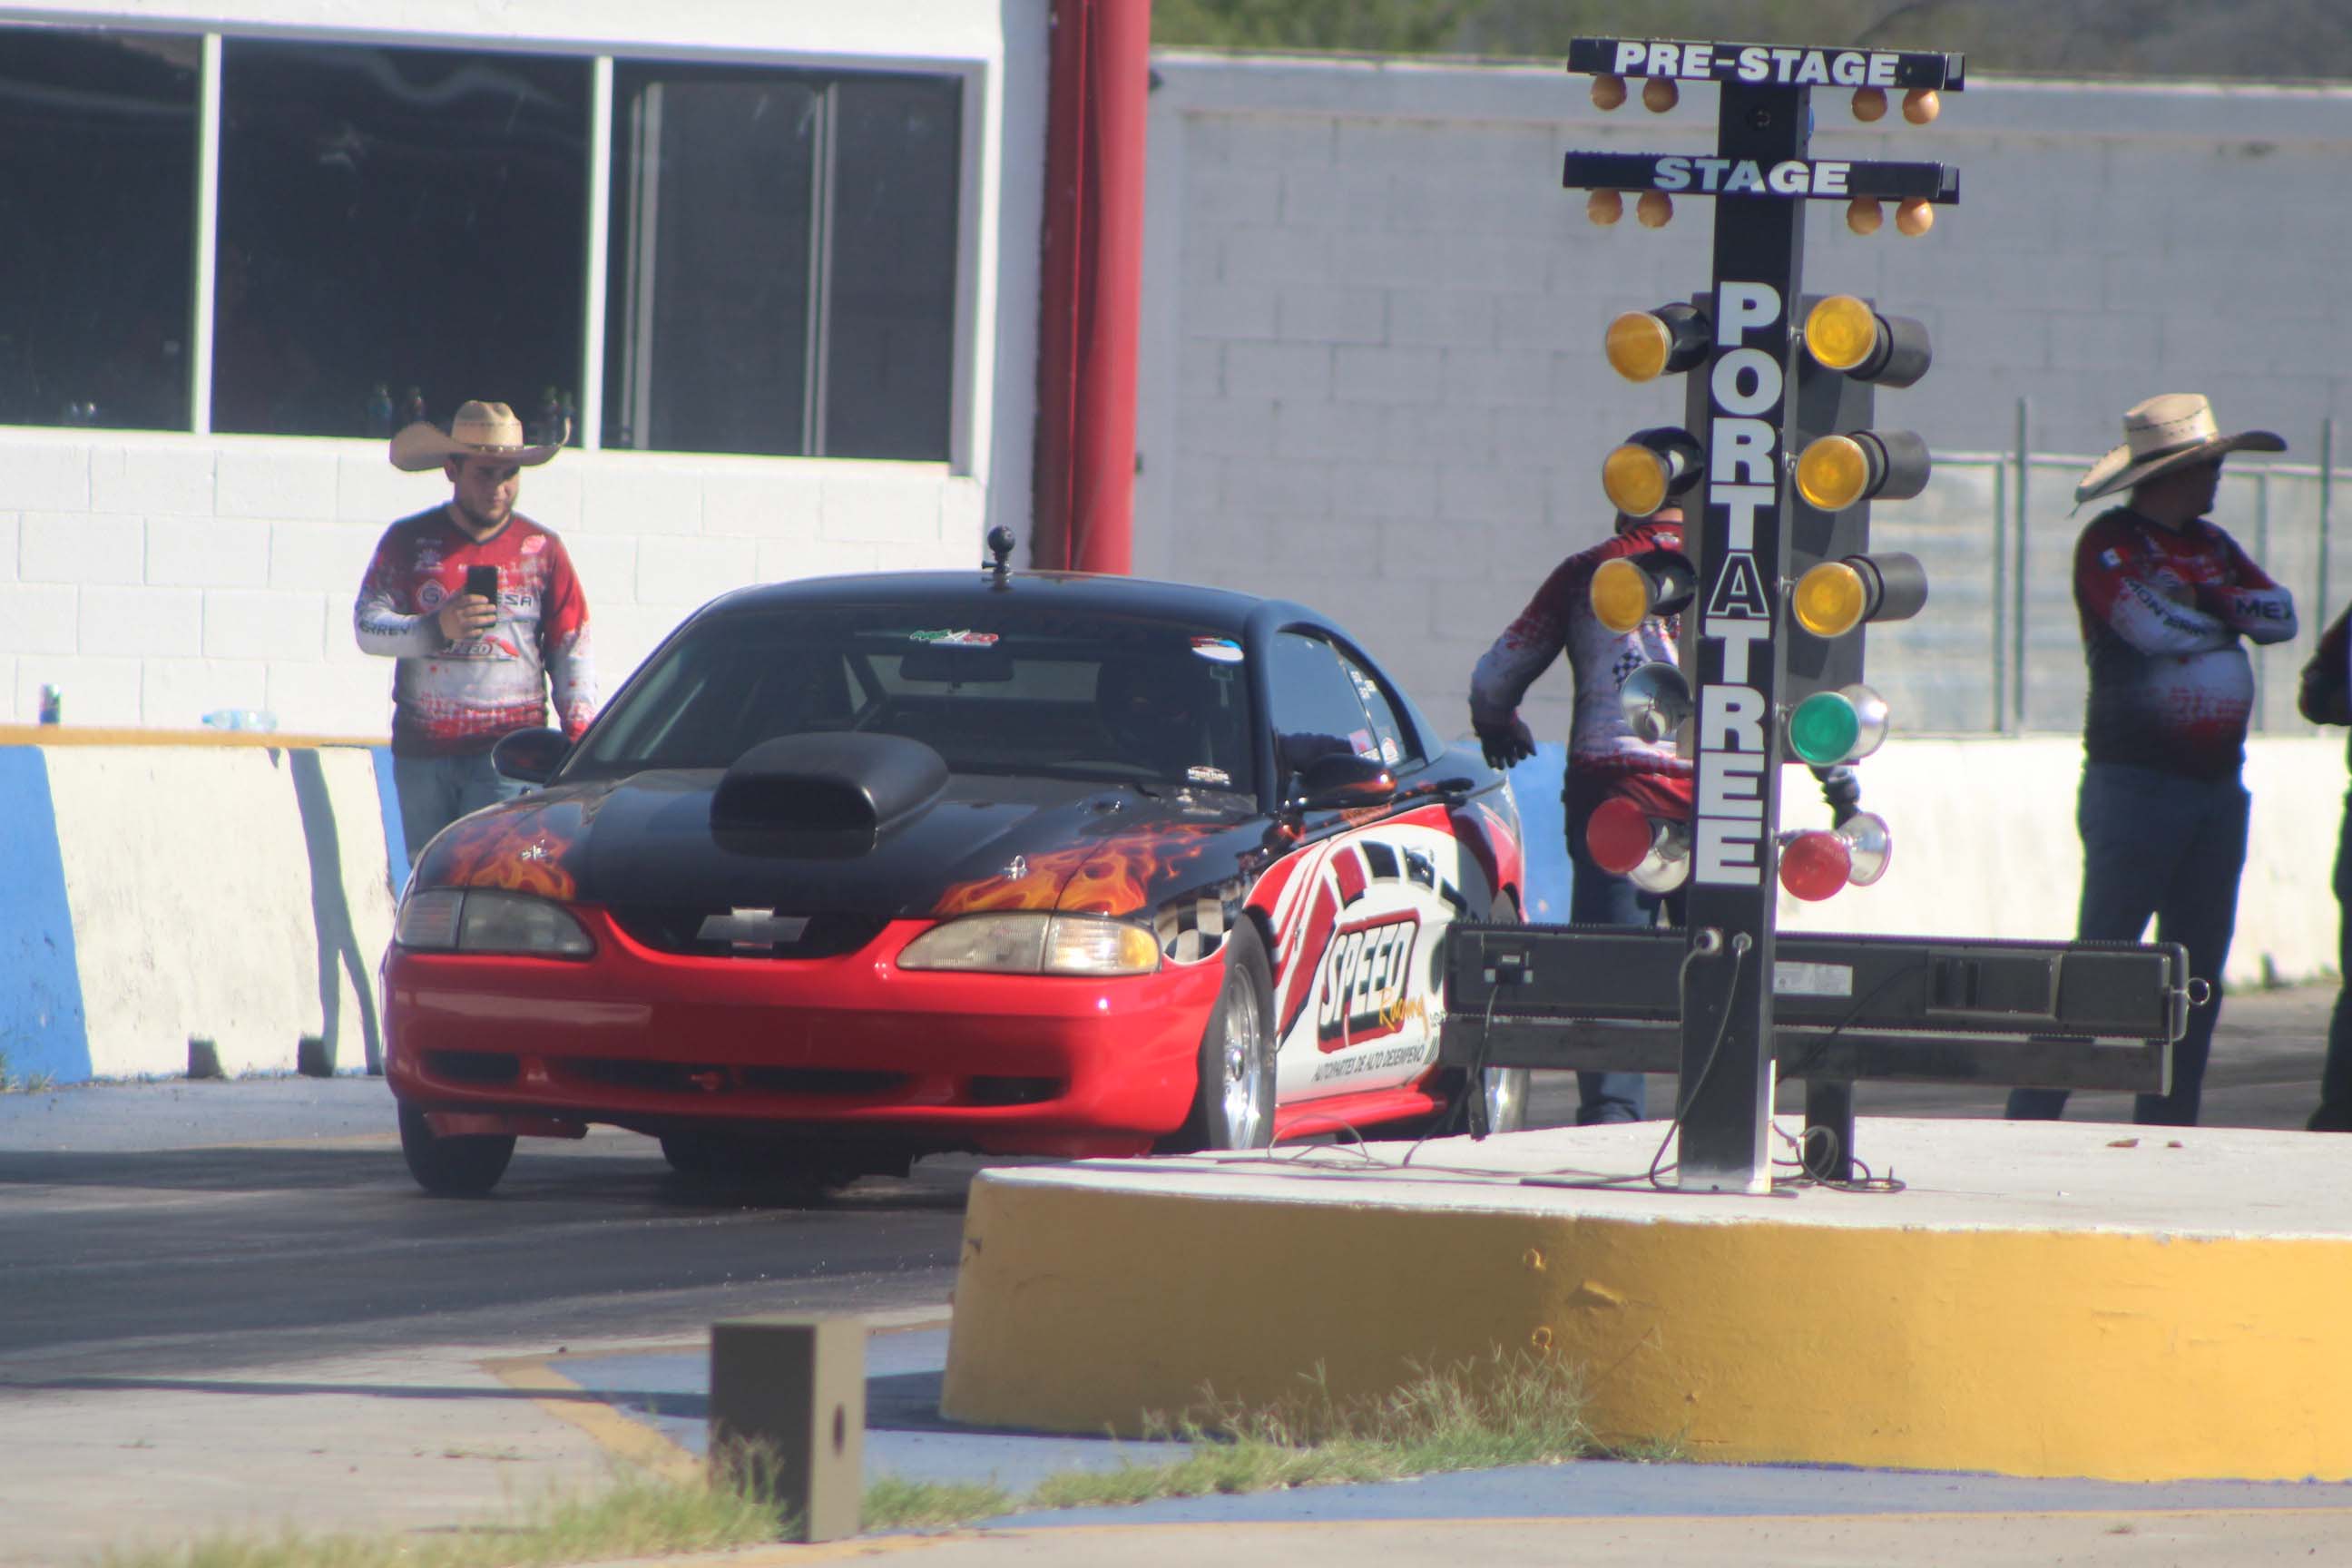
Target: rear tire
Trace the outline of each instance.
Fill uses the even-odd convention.
[[[446,1137],[435,1134],[423,1110],[404,1103],[398,1106],[398,1123],[404,1159],[413,1177],[426,1193],[436,1196],[470,1197],[485,1195],[499,1182],[511,1159],[518,1140],[512,1135],[475,1135]]]
[[[1531,1071],[1525,1068],[1491,1068],[1483,1070],[1483,1086],[1471,1086],[1466,1110],[1467,1130],[1476,1137],[1522,1131],[1526,1125]],[[1496,893],[1489,917],[1491,923],[1518,924],[1521,916],[1515,900],[1507,891]]]
[[[1240,1150],[1269,1147],[1273,1140],[1276,1109],[1276,1058],[1272,972],[1255,927],[1245,920],[1232,931],[1223,945],[1224,982],[1206,1024],[1198,1057],[1198,1084],[1190,1119],[1172,1145],[1181,1150]]]

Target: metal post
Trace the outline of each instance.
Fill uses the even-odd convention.
[[[782,1314],[719,1321],[711,1328],[708,1447],[716,1479],[780,1504],[790,1517],[785,1539],[811,1542],[854,1537],[860,1528],[863,1488],[862,1456],[866,1423],[865,1323],[857,1319]]]
[[[2015,510],[2014,544],[2016,566],[2012,587],[2014,604],[2011,629],[2013,650],[2010,674],[2014,684],[2011,711],[2014,727],[2011,733],[2021,733],[2032,726],[2028,700],[2028,644],[2029,520],[2031,458],[2030,435],[2030,400],[2021,395],[2016,405],[2015,442],[2017,456],[2017,483],[2013,502]]]
[[[2329,600],[2329,574],[2336,421],[2329,417],[2323,421],[2321,437],[2317,561],[2315,630],[2324,629],[2328,624]]]
[[[2009,533],[2009,467],[1998,462],[1993,465],[1994,511],[1994,544],[1991,589],[1991,729],[1996,735],[2011,732],[2009,700],[2008,648],[2010,609],[2007,599]]]
[[[197,182],[189,365],[190,387],[190,429],[197,436],[212,432],[212,393],[215,344],[215,316],[223,43],[220,34],[206,34],[202,46],[198,112]]]
[[[2266,564],[2273,560],[2270,548],[2271,472],[2266,468],[2256,472],[2257,484],[2254,560]],[[2251,727],[2257,732],[2267,731],[2265,671],[2267,663],[2266,649],[2253,648],[2250,662],[2253,688]]]
[[[611,57],[598,57],[592,64],[588,158],[589,217],[587,237],[581,377],[577,411],[581,426],[572,436],[574,445],[593,451],[602,447],[611,225],[611,162],[613,125],[614,62]]]
[[[1776,852],[1782,733],[1775,716],[1786,650],[1777,637],[1788,559],[1784,521],[1790,500],[1786,468],[1774,461],[1768,490],[1742,473],[1754,495],[1744,511],[1720,493],[1712,464],[1702,495],[1692,665],[1700,720],[1696,763],[1703,797],[1713,785],[1759,797],[1761,821],[1738,837],[1704,811],[1696,821],[1687,911],[1695,953],[1682,999],[1678,1181],[1691,1190],[1762,1190],[1769,1186],[1769,1122],[1771,1110]],[[1730,408],[1724,404],[1741,361],[1760,353],[1776,366],[1790,366],[1793,315],[1801,300],[1805,203],[1728,195],[1717,200],[1713,248],[1717,331],[1703,386],[1694,382],[1692,395],[1714,399],[1710,428],[1720,439],[1734,421],[1769,429],[1779,451],[1790,450],[1797,404],[1792,384]],[[1718,156],[1767,168],[1809,156],[1811,89],[1725,84],[1719,88]]]
[[[1805,1080],[1805,1131],[1800,1156],[1804,1171],[1818,1181],[1844,1181],[1852,1179],[1854,1128],[1853,1081],[1843,1079],[1809,1079]]]

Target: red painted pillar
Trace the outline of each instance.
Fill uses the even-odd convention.
[[[1039,337],[1039,386],[1032,562],[1040,567],[1124,574],[1130,568],[1139,306],[1150,64],[1150,0],[1055,0],[1052,14],[1046,182]]]

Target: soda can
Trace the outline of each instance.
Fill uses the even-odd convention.
[[[38,723],[42,725],[61,725],[62,689],[55,684],[45,684],[40,690]]]

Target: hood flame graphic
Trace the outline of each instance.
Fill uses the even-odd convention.
[[[577,879],[565,862],[584,837],[589,814],[576,799],[544,805],[530,803],[465,819],[437,839],[418,868],[416,881],[421,886],[495,888],[567,901],[576,897]]]
[[[1028,855],[1026,874],[1014,879],[996,877],[952,884],[944,891],[932,912],[940,917],[1004,910],[1053,910],[1120,916],[1140,912],[1152,905],[1151,886],[1174,879],[1184,866],[1200,858],[1209,838],[1222,829],[1217,824],[1170,823],[1150,826],[1092,845],[1082,845]]]

